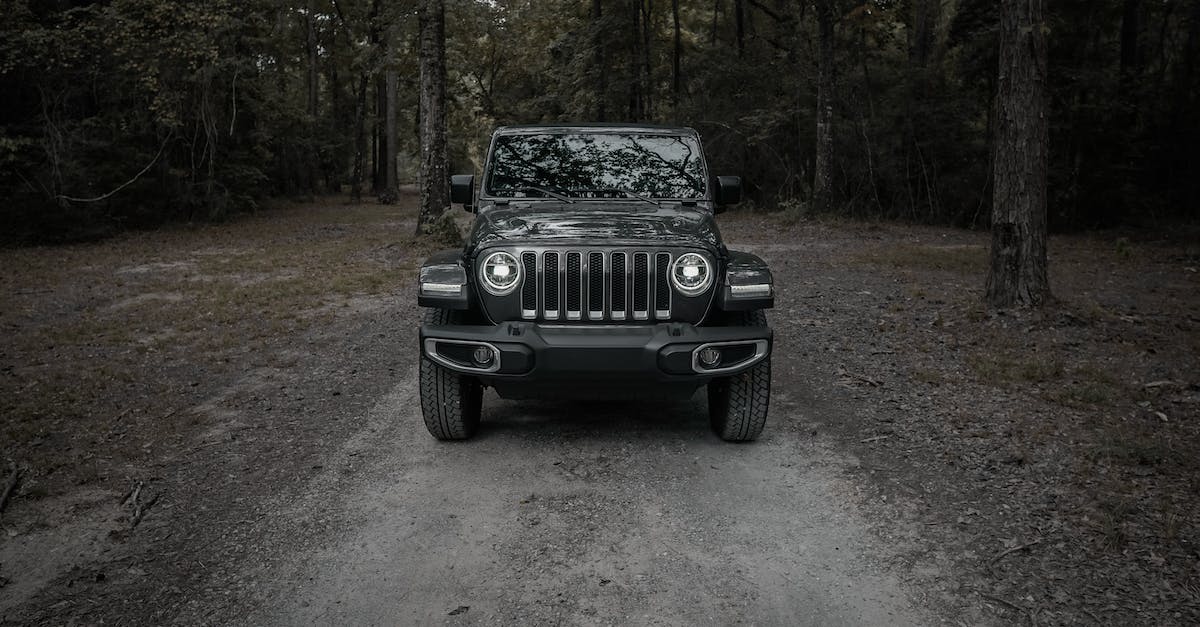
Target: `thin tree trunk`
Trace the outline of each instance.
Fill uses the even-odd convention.
[[[603,30],[603,19],[602,0],[593,0],[594,58],[597,70],[596,107],[597,122],[606,122],[607,78],[605,34]]]
[[[376,71],[369,84],[374,86],[373,92],[369,130],[371,141],[370,151],[371,159],[371,192],[376,195],[383,191],[385,184],[383,179],[382,158],[384,150],[381,140],[381,131],[379,121],[383,115],[385,107],[382,102],[383,90],[383,82]],[[377,67],[377,62],[387,54],[387,48],[383,41],[380,16],[382,7],[382,0],[372,0],[368,16],[368,38],[372,51],[368,68]]]
[[[672,15],[674,31],[673,48],[672,89],[672,108],[677,111],[680,102],[681,82],[681,63],[682,51],[681,30],[679,10],[679,0],[672,0]]]
[[[631,121],[641,121],[643,117],[643,103],[641,91],[640,69],[641,49],[641,0],[637,0],[628,4],[632,11],[630,15],[632,18],[631,31],[633,39],[633,48],[631,52],[628,75],[630,80],[629,105],[629,117]]]
[[[912,67],[919,72],[925,70],[933,54],[941,12],[942,0],[914,0],[912,6],[912,27],[909,45],[909,60]]]
[[[1120,34],[1119,92],[1123,107],[1121,115],[1123,131],[1131,133],[1136,122],[1139,92],[1138,87],[1142,71],[1139,37],[1141,28],[1140,21],[1141,0],[1124,0]]]
[[[652,96],[654,92],[651,48],[653,39],[652,22],[653,0],[641,0],[639,4],[643,12],[642,17],[642,47],[643,85],[641,91],[643,95],[643,103],[642,110],[644,119],[653,119]]]
[[[744,36],[745,32],[744,25],[744,13],[743,0],[734,0],[735,23],[736,43],[739,57],[743,55],[744,51]]]
[[[420,43],[420,123],[421,157],[420,190],[421,201],[416,234],[422,235],[433,222],[442,215],[449,205],[447,141],[446,136],[446,113],[445,92],[446,88],[444,0],[422,0],[419,15]]]
[[[990,271],[987,278],[985,298],[992,307],[1035,306],[1042,304],[1049,295],[1046,265],[1046,199],[1048,113],[1046,80],[1047,58],[1043,0],[1001,0],[999,75],[996,103],[997,125],[994,143],[994,190]]]
[[[386,81],[384,75],[377,75],[374,81],[375,85],[374,94],[374,107],[375,113],[372,126],[373,147],[373,176],[372,191],[376,194],[383,193],[386,189],[386,175],[385,162],[386,156],[385,127],[383,122],[386,118]]]
[[[307,66],[306,71],[306,95],[307,129],[308,141],[306,158],[307,166],[307,184],[311,194],[319,188],[318,180],[319,162],[315,142],[316,138],[317,122],[319,114],[318,105],[319,76],[318,57],[318,45],[315,22],[316,4],[314,0],[308,0],[305,23],[306,37]]]
[[[366,102],[368,78],[364,72],[359,78],[356,94],[355,119],[355,149],[351,193],[353,202],[362,202],[362,187],[367,146],[365,132]]]
[[[305,25],[306,29],[306,49],[308,61],[306,71],[307,113],[314,118],[317,114],[318,104],[318,47],[315,24],[315,4],[314,0],[309,0],[307,5]]]
[[[385,170],[385,190],[381,197],[386,203],[394,202],[398,197],[397,170],[397,90],[398,76],[389,59],[389,67],[386,71],[385,76],[386,93],[385,100],[386,107],[385,122],[385,153],[383,163]]]
[[[722,0],[714,0],[710,36],[709,41],[710,45],[715,45],[718,39],[719,17],[723,11]]]
[[[820,0],[816,3],[819,41],[817,115],[816,142],[813,189],[813,209],[818,212],[830,212],[833,207],[833,124],[834,49],[833,45],[834,31],[834,12],[832,4],[835,0]]]

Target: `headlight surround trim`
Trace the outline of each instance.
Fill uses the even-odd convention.
[[[685,296],[692,297],[698,296],[704,293],[713,285],[714,277],[713,264],[703,255],[693,252],[688,252],[678,256],[672,264],[670,274],[671,283],[675,289]],[[680,277],[681,274],[686,274],[685,267],[702,268],[700,282],[689,285],[685,285],[682,281],[687,280],[691,277]],[[699,261],[698,265],[695,260]]]
[[[489,293],[495,296],[504,296],[510,294],[521,284],[522,274],[522,268],[515,256],[505,251],[496,251],[485,256],[483,262],[479,264],[479,276],[484,289]],[[506,284],[496,282],[496,275],[489,269],[505,265],[510,268],[509,273],[504,278],[511,277],[511,281]]]

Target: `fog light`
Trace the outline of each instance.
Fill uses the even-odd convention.
[[[480,366],[486,366],[492,362],[494,356],[492,350],[488,347],[484,346],[480,346],[473,352],[473,359],[476,364]]]
[[[699,352],[698,359],[703,366],[707,368],[711,368],[717,365],[720,361],[721,357],[721,353],[718,349],[709,347],[703,349]]]

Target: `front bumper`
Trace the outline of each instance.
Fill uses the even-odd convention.
[[[715,378],[738,374],[769,358],[773,334],[768,327],[699,327],[684,323],[664,323],[648,325],[546,325],[528,322],[506,322],[495,326],[441,325],[423,325],[420,329],[420,347],[426,357],[452,370],[477,376],[486,384],[543,381],[622,381],[650,383],[684,383],[698,385]],[[698,357],[703,348],[714,348],[721,352],[721,362],[706,368]],[[474,358],[478,351],[483,356],[490,353],[491,360],[484,363]]]

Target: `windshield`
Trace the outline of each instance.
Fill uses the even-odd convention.
[[[623,197],[632,198],[699,199],[705,195],[705,173],[698,141],[692,136],[583,132],[567,134],[561,133],[500,135],[495,140],[485,188],[489,195],[507,197],[566,197],[570,198]]]

